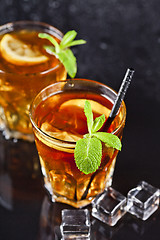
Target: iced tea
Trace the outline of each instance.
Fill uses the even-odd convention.
[[[28,115],[31,101],[41,89],[52,83],[66,79],[66,72],[63,65],[59,61],[59,60],[52,55],[47,53],[44,49],[44,45],[50,45],[48,40],[41,39],[37,36],[39,32],[45,32],[51,35],[59,42],[62,40],[63,34],[55,28],[47,24],[36,22],[15,22],[0,27],[0,119],[0,128],[4,131],[4,135],[8,138],[10,137],[28,139],[33,139],[31,123]]]
[[[114,101],[116,93],[105,85],[93,81],[76,79],[74,80],[69,80],[66,82],[54,84],[46,88],[37,96],[32,105],[30,114],[34,132],[35,134],[35,139],[40,159],[42,170],[44,176],[45,186],[52,196],[52,200],[66,203],[78,208],[88,204],[94,199],[96,195],[104,191],[105,188],[111,185],[116,158],[118,151],[103,144],[103,153],[100,168],[95,172],[87,175],[80,171],[75,164],[74,155],[75,142],[88,132],[86,117],[84,113],[84,105],[86,99],[90,101],[94,117],[95,118],[103,114],[108,117]],[[125,123],[125,105],[123,101],[119,114],[118,114],[107,131],[116,134],[121,140],[123,128]]]

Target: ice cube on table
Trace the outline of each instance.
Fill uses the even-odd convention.
[[[92,216],[107,224],[111,226],[114,226],[122,216],[126,213],[127,209],[127,199],[120,193],[111,187],[109,187],[108,190],[106,190],[95,199],[94,200],[92,203]]]
[[[63,240],[91,240],[91,238],[89,237],[83,237],[85,236],[81,237],[82,236],[77,237],[73,236],[74,237],[70,236],[64,236],[60,239]]]
[[[85,239],[85,240],[89,239],[90,233],[90,219],[89,210],[87,209],[79,209],[73,210],[67,209],[63,209],[62,212],[62,220],[61,227],[60,225],[62,235],[62,239],[66,240],[73,239],[81,239],[81,240]]]
[[[159,206],[160,190],[156,188],[144,181],[141,181],[137,186],[136,188],[131,189],[128,193],[127,197],[127,201],[128,205],[132,205],[132,206],[128,211],[132,214],[141,219],[144,220],[148,219],[158,208]]]

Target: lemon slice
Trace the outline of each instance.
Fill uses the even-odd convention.
[[[0,50],[2,55],[4,59],[13,64],[18,65],[33,65],[42,63],[47,61],[48,60],[47,56],[41,54],[37,48],[36,50],[36,46],[33,46],[27,45],[23,42],[15,38],[11,35],[9,34],[5,34],[0,43]]]
[[[71,142],[74,142],[80,139],[82,136],[81,137],[77,135],[72,134],[65,131],[61,131],[53,127],[48,123],[43,123],[41,127],[41,130],[49,135],[54,137],[55,138]],[[46,145],[51,148],[53,148],[59,151],[67,152],[70,153],[74,153],[74,145],[72,145],[69,143],[64,145],[64,144],[58,141],[50,139],[48,137],[47,141],[44,136],[40,134],[36,133],[35,133],[37,138],[41,141]]]
[[[55,128],[48,123],[46,122],[47,123],[43,123],[41,126],[41,130],[51,136],[55,138],[63,140],[68,141],[74,142],[80,139],[83,136],[73,134],[66,131],[62,131],[58,129]]]
[[[97,102],[93,100],[87,100],[91,103],[92,111],[94,111],[96,113],[100,114],[104,114],[107,118],[109,115],[111,110]],[[83,109],[84,109],[84,107],[86,99],[72,99],[70,100],[69,100],[65,102],[60,106],[60,110],[64,108],[64,107],[68,107],[77,106]]]

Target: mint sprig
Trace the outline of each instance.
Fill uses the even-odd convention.
[[[77,67],[76,58],[73,53],[71,49],[68,47],[84,44],[87,42],[84,40],[74,40],[77,35],[77,33],[75,30],[71,30],[66,33],[59,45],[58,43],[53,37],[46,33],[39,33],[38,36],[43,39],[47,39],[51,42],[53,46],[44,46],[45,50],[51,54],[54,54],[60,61],[64,66],[68,74],[71,78],[74,78],[77,72]]]
[[[93,115],[90,102],[87,100],[85,101],[84,112],[85,113],[87,120],[87,124],[89,133],[84,135],[83,138],[77,141],[74,153],[74,156],[76,164],[80,171],[81,171],[86,174],[92,173],[96,171],[99,167],[101,163],[102,153],[102,143],[103,141],[106,145],[106,146],[114,148],[118,150],[121,150],[121,142],[119,138],[117,136],[110,133],[102,132],[97,132],[103,125],[105,121],[105,116],[104,114],[98,117],[94,120],[93,119]]]

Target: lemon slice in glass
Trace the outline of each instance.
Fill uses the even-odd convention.
[[[13,64],[18,65],[33,65],[42,63],[47,61],[48,60],[47,56],[41,54],[37,48],[35,47],[37,46],[32,46],[28,45],[9,34],[5,34],[0,43],[0,49],[2,57],[7,61]]]
[[[108,108],[93,100],[88,100],[90,103],[92,108],[92,112],[93,110],[94,112],[99,114],[103,114],[107,117],[108,117],[110,113],[110,109],[108,109]],[[80,108],[84,109],[84,107],[86,99],[72,99],[70,100],[69,100],[65,102],[60,106],[60,110],[64,108],[65,107],[69,107],[76,106]]]
[[[60,130],[55,128],[48,123],[46,122],[42,124],[41,129],[42,131],[55,138],[62,140],[74,142],[80,139],[81,138],[83,137],[77,134],[77,135],[64,131],[62,131]]]
[[[76,134],[69,133],[65,131],[61,131],[55,128],[48,123],[46,122],[41,125],[41,130],[47,134],[55,138],[59,139],[63,141],[63,140],[71,142],[74,142],[80,139],[83,136],[74,135]],[[48,138],[46,142],[45,138],[40,134],[36,134],[37,138],[49,147],[61,151],[70,153],[74,153],[74,144],[72,147],[69,143],[64,145],[62,145],[64,144],[58,141],[53,141],[53,140]]]

